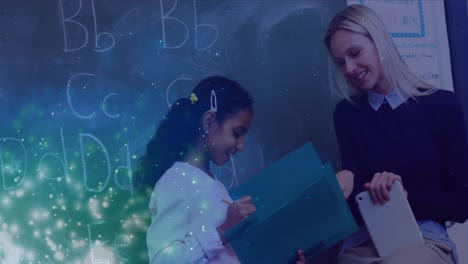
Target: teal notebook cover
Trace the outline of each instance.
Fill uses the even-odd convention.
[[[248,195],[252,196],[254,204],[257,208],[256,217],[263,218],[267,217],[286,203],[288,198],[297,195],[299,191],[304,190],[311,182],[319,180],[317,177],[313,177],[314,171],[322,167],[322,163],[312,143],[308,142],[297,149],[288,155],[264,169],[259,173],[250,178],[247,182],[230,190],[231,197],[235,200],[243,196]]]
[[[254,204],[257,208],[257,212],[227,232],[226,236],[242,263],[286,263],[295,258],[297,249],[305,249],[308,256],[315,255],[340,241],[357,230],[357,226],[346,203],[332,167],[328,164],[323,165],[311,143],[307,143],[282,159],[267,168],[242,185],[230,191],[231,195],[236,198],[246,195],[252,195]]]

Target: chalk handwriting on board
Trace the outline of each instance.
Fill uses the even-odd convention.
[[[166,99],[168,107],[171,107],[171,104],[169,98],[169,94],[172,87],[175,83],[182,80],[190,81],[193,79],[189,78],[182,77],[178,78],[171,82],[166,91]]]
[[[92,228],[98,225],[102,225],[107,222],[103,220],[99,220],[94,222],[87,224],[88,232],[88,237],[90,254],[91,262],[93,264],[102,264],[100,263],[107,264],[114,263],[116,262],[109,259],[103,258],[96,258],[95,248],[104,248],[103,246],[107,245],[110,241],[97,241],[93,239],[92,232]],[[128,257],[124,255],[121,249],[126,248],[130,246],[130,237],[126,235],[120,234],[115,237],[112,249],[115,253],[115,254],[120,260],[125,262],[128,261]]]
[[[108,184],[112,173],[110,158],[107,149],[100,139],[94,135],[89,133],[79,133],[78,137],[80,145],[83,174],[83,183],[86,191],[98,193],[103,191]],[[25,146],[21,139],[10,137],[0,138],[0,163],[4,190],[9,190],[14,189],[22,185],[28,172],[28,154]],[[70,179],[70,168],[68,160],[62,128],[60,128],[60,133],[63,158],[56,153],[50,152],[45,153],[39,159],[38,170],[38,176],[50,180],[60,181],[64,178]],[[102,165],[106,173],[105,177],[98,184],[98,186],[90,186],[88,171],[87,159],[91,159],[91,155],[85,150],[84,141],[90,142],[86,146],[94,146],[101,151],[104,158]],[[126,165],[118,165],[114,171],[114,179],[116,186],[123,190],[133,192],[131,181],[131,175],[132,169],[130,155],[129,144],[125,142],[126,152]],[[45,165],[46,161],[56,159],[62,167],[63,171],[63,175],[54,177],[50,176],[48,166]],[[9,162],[5,163],[2,144],[14,143],[16,151],[23,154],[16,158],[13,154],[9,154],[10,158]],[[96,179],[96,175],[93,179]]]
[[[102,242],[97,242],[93,241],[93,239],[91,235],[91,232],[92,226],[103,224],[106,222],[104,220],[100,220],[92,223],[87,224],[88,232],[88,238],[90,250],[91,262],[93,264],[109,264],[112,262],[108,259],[97,259],[95,258],[94,247],[104,245],[108,243],[108,241]]]
[[[78,73],[74,75],[73,75],[68,81],[66,88],[67,101],[70,108],[74,114],[80,118],[85,119],[90,119],[94,117],[95,113],[95,112],[90,113],[92,114],[86,115],[80,114],[74,107],[72,103],[70,91],[71,83],[73,80],[81,76],[94,76],[94,74],[88,73]]]
[[[67,83],[66,90],[67,101],[71,111],[78,117],[82,119],[91,119],[96,115],[95,111],[87,115],[79,113],[75,108],[72,99],[71,93],[72,81],[80,77],[85,76],[95,76],[94,74],[88,73],[77,73],[70,77]],[[102,103],[101,106],[102,106],[102,110],[107,117],[115,119],[115,118],[119,118],[120,114],[113,114],[109,113],[106,109],[106,104],[108,99],[112,96],[116,96],[118,94],[114,93],[110,93],[104,98]]]
[[[117,236],[114,241],[114,250],[118,258],[123,261],[126,262],[129,260],[128,256],[127,256],[120,250],[123,248],[129,247],[131,245],[131,241],[128,235],[125,235],[121,234]]]
[[[0,138],[0,165],[2,169],[3,188],[6,190],[12,189],[22,184],[26,176],[27,168],[27,152],[25,147],[22,141],[16,138],[10,137],[3,137],[5,138]],[[21,147],[22,152],[23,150],[24,156],[24,167],[23,169],[17,168],[11,168],[7,166],[4,166],[3,156],[2,151],[1,145],[2,143],[6,143],[8,141],[12,141],[18,143]],[[15,175],[15,171],[22,174],[18,180],[18,176],[14,177],[14,182],[17,182],[16,185],[11,186],[7,186],[7,179],[6,174],[8,169],[10,173],[11,174]],[[10,164],[12,163],[11,161]]]
[[[196,50],[200,51],[209,49],[212,45],[213,46],[216,41],[218,37],[219,33],[218,28],[213,25],[205,23],[199,24],[198,23],[196,7],[196,0],[193,0],[194,12],[195,32],[194,30],[195,42],[195,46]],[[213,38],[212,42],[207,45],[204,47],[199,47],[198,38],[198,30],[203,27],[206,27],[213,30],[215,32],[215,36]]]
[[[69,166],[68,164],[66,152],[64,138],[63,134],[63,130],[64,129],[60,128],[60,132],[62,147],[63,155],[63,159],[58,156],[58,155],[54,153],[50,153],[50,152],[43,155],[40,159],[38,167],[39,175],[45,178],[55,180],[55,179],[60,180],[61,177],[53,178],[48,176],[44,171],[44,167],[46,167],[47,166],[42,166],[43,163],[45,158],[46,157],[50,156],[55,158],[59,161],[62,166],[64,173],[64,177],[68,178],[70,174],[69,171]]]
[[[93,188],[89,187],[88,182],[88,178],[86,160],[85,156],[87,155],[82,155],[82,160],[83,171],[84,185],[86,189],[87,190],[91,192],[101,192],[105,187],[109,181],[111,173],[111,168],[109,155],[107,150],[100,139],[93,135],[88,133],[79,133],[79,140],[80,144],[81,152],[83,154],[85,153],[83,145],[83,140],[84,138],[88,138],[92,140],[98,145],[98,149],[101,149],[103,154],[104,154],[105,160],[102,162],[105,163],[107,170],[107,174],[105,178],[104,183],[100,182],[99,183],[99,187],[97,188]]]
[[[175,17],[170,16],[172,12],[173,12],[177,5],[177,0],[175,0],[171,8],[165,13],[164,5],[162,0],[160,0],[161,12],[162,37],[163,41],[163,47],[169,49],[177,49],[182,47],[187,41],[189,37],[189,30],[187,24],[183,21]],[[210,24],[204,23],[198,24],[198,21],[196,5],[196,0],[193,0],[194,20],[194,37],[195,41],[194,46],[197,51],[201,51],[206,50],[213,46],[216,42],[219,34],[219,31],[216,26]],[[167,43],[166,32],[166,24],[169,20],[180,24],[184,27],[185,31],[185,35],[182,41],[178,44],[170,47]],[[210,29],[214,32],[214,36],[211,42],[205,46],[199,46],[199,40],[198,42],[199,35],[199,31],[202,27]]]
[[[102,109],[105,115],[109,117],[110,118],[119,118],[120,116],[120,114],[113,114],[109,113],[106,109],[106,104],[108,99],[112,96],[116,96],[118,94],[114,93],[111,93],[105,97],[102,103]]]
[[[64,52],[78,51],[88,46],[89,36],[88,30],[84,24],[74,19],[82,10],[82,0],[78,0],[79,6],[76,12],[72,16],[65,17],[65,12],[63,6],[63,1],[59,0],[63,32],[64,36]],[[91,0],[91,8],[93,17],[94,33],[94,37],[95,37],[93,50],[97,52],[104,52],[110,50],[115,44],[115,39],[111,33],[105,32],[98,33],[95,5],[94,4],[94,0]],[[67,26],[72,26],[70,25],[75,25],[82,29],[84,34],[84,38],[81,46],[74,48],[69,48],[68,43]],[[101,48],[99,42],[100,38],[106,36],[111,39],[110,44],[106,47]]]
[[[111,165],[109,155],[107,149],[99,138],[89,133],[79,133],[79,139],[82,159],[84,186],[87,191],[94,192],[102,192],[107,185],[110,179],[111,173]],[[107,170],[107,174],[105,177],[104,182],[99,182],[98,187],[94,188],[90,187],[88,182],[88,178],[86,158],[85,152],[83,144],[84,138],[87,138],[93,141],[97,145],[97,149],[100,149],[105,159],[102,163],[104,163]],[[114,174],[114,178],[117,183],[117,185],[123,189],[132,191],[132,185],[129,181],[128,188],[121,184],[117,176],[119,169],[125,169],[129,171],[127,175],[131,175],[131,168],[129,155],[128,144],[126,144],[127,148],[127,160],[128,164],[127,167],[120,166],[116,169]],[[126,178],[130,181],[130,177]]]
[[[133,188],[133,184],[131,184],[132,174],[132,170],[130,156],[129,144],[127,143],[125,144],[126,150],[126,160],[127,166],[119,165],[114,171],[114,179],[117,186],[123,190],[130,190],[131,194],[135,193],[134,192]],[[123,176],[126,180],[127,181],[127,185],[123,184],[119,178],[118,175],[121,170],[125,171],[127,172],[122,174],[125,176]]]

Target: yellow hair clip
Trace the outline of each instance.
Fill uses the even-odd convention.
[[[195,93],[191,93],[189,100],[190,99],[192,103],[193,104],[198,101],[198,98]]]

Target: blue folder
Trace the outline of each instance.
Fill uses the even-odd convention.
[[[312,144],[308,142],[285,157],[265,169],[241,185],[230,191],[231,196],[235,199],[245,195],[251,195],[254,203],[257,208],[257,212],[243,221],[227,232],[226,236],[241,262],[246,264],[255,263],[286,263],[295,258],[297,249],[304,249],[307,256],[312,256],[318,254],[356,231],[357,227],[339,186],[333,169],[329,163],[323,165]]]

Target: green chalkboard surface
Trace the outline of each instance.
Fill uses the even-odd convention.
[[[255,100],[255,116],[242,153],[224,167],[213,167],[213,172],[230,188],[237,186],[262,169],[308,141],[313,143],[323,160],[338,166],[339,157],[332,123],[332,114],[336,100],[330,95],[328,57],[322,39],[327,24],[333,15],[347,4],[342,0],[270,1],[108,0],[21,0],[1,2],[0,11],[0,263],[147,263],[145,232],[150,217],[145,199],[135,194],[130,185],[129,177],[152,134],[171,103],[181,96],[189,96],[189,92],[201,79],[210,75],[223,75],[237,80],[251,92]]]

